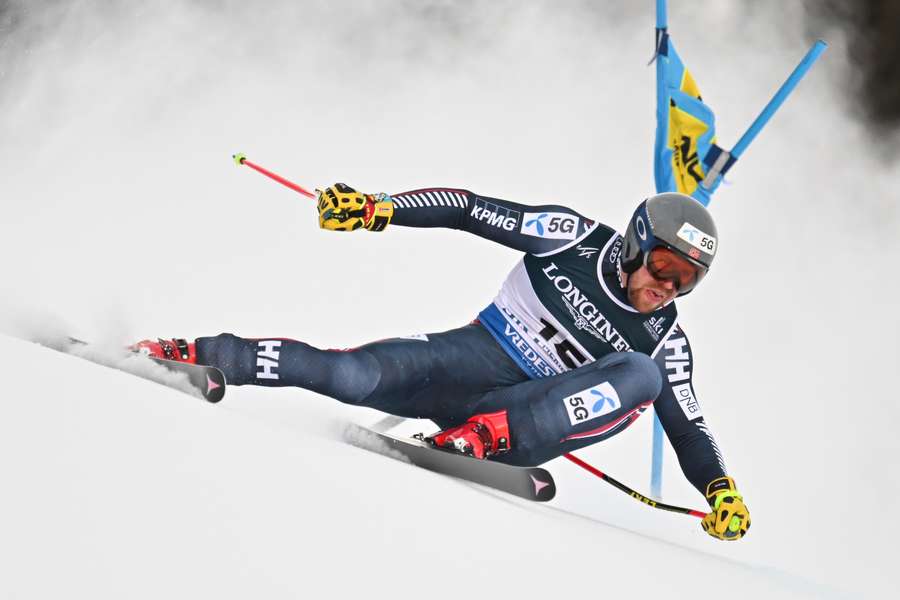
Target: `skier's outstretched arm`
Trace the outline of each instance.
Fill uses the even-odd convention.
[[[390,224],[412,227],[439,227],[463,230],[520,251],[538,254],[557,249],[582,236],[594,223],[570,208],[554,205],[529,206],[501,199],[477,195],[467,190],[451,188],[427,188],[387,195],[372,196],[361,194],[342,184],[337,184],[321,192],[319,202],[320,226],[326,229],[345,231],[363,228],[380,231]],[[379,210],[382,215],[380,222],[378,216]]]
[[[682,471],[691,484],[706,497],[712,510],[704,520],[703,525],[709,534],[722,539],[737,539],[745,533],[750,524],[749,512],[743,502],[743,498],[737,491],[735,482],[727,473],[723,458],[716,442],[704,419],[692,385],[692,360],[689,341],[679,325],[669,334],[655,358],[657,364],[663,376],[663,388],[653,405],[678,458]]]

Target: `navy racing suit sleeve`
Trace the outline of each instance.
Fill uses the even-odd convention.
[[[679,325],[670,332],[654,358],[663,376],[663,389],[654,404],[659,419],[675,451],[684,475],[701,494],[705,494],[707,483],[727,474],[723,458],[714,438],[704,419],[692,385],[692,357],[688,339]]]
[[[593,226],[593,222],[570,208],[553,205],[529,206],[501,199],[481,196],[466,190],[449,188],[428,188],[399,193],[391,195],[395,209],[392,224],[411,227],[439,227],[463,230],[522,252],[538,254],[555,250],[578,238]]]

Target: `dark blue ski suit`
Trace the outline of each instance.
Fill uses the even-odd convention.
[[[718,447],[703,418],[691,384],[692,360],[690,346],[678,322],[674,301],[651,314],[640,314],[629,305],[617,265],[623,239],[613,230],[560,206],[527,206],[458,189],[432,188],[392,195],[395,211],[392,224],[417,227],[446,227],[467,231],[526,253],[491,304],[470,324],[451,331],[378,341],[350,350],[321,350],[299,341],[273,338],[249,339],[227,334],[197,339],[198,362],[222,368],[230,385],[296,386],[317,392],[349,404],[370,407],[398,416],[430,419],[443,429],[477,414],[507,409],[511,449],[491,459],[518,465],[536,465],[607,438],[623,430],[649,406],[654,405],[686,477],[702,494],[708,482],[727,474]]]

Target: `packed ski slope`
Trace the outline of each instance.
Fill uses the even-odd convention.
[[[379,416],[297,390],[235,389],[216,407],[167,388],[23,341],[74,335],[113,348],[151,336],[290,336],[324,348],[350,347],[385,337],[442,331],[467,323],[491,300],[519,254],[457,231],[401,228],[344,235],[318,230],[312,202],[230,161],[238,151],[312,189],[340,180],[368,192],[397,192],[428,186],[453,186],[529,204],[560,203],[620,229],[652,188],[653,100],[653,2],[388,0],[371,2],[30,2],[0,16],[0,333],[0,413],[0,598],[95,597],[292,597],[348,591],[388,598],[461,595],[531,597],[553,593],[664,598],[801,596],[896,597],[895,557],[900,528],[890,504],[900,494],[896,322],[900,255],[897,165],[883,162],[841,101],[843,41],[823,31],[832,47],[742,159],[710,204],[720,232],[717,263],[699,289],[678,303],[681,322],[692,342],[696,396],[753,516],[748,537],[730,545],[705,537],[696,519],[653,511],[567,463],[551,465],[560,490],[553,507],[525,506],[352,447],[340,440],[344,422],[373,423]],[[729,148],[809,46],[801,2],[670,0],[669,27],[717,119],[719,139]],[[643,492],[649,485],[650,420],[643,416],[628,431],[578,454]],[[703,508],[670,451],[665,458],[663,500]],[[410,422],[407,434],[428,427]]]
[[[0,564],[5,566],[0,588],[3,598],[229,598],[368,597],[381,598],[452,597],[441,587],[457,576],[490,597],[536,597],[597,591],[641,597],[696,597],[697,575],[703,573],[703,586],[741,585],[743,597],[820,597],[823,591],[764,567],[743,564],[611,526],[622,506],[607,512],[608,523],[573,516],[555,509],[519,502],[346,444],[341,436],[348,414],[306,392],[293,392],[288,403],[253,390],[235,389],[223,403],[214,406],[151,382],[6,336],[0,337],[0,361],[17,374],[20,382],[6,387],[0,403],[0,478],[3,482],[0,510],[5,523],[0,541]]]

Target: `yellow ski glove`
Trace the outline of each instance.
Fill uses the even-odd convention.
[[[372,231],[381,231],[388,225],[393,215],[393,203],[390,197],[385,194],[371,195],[363,194],[342,183],[338,183],[323,190],[318,190],[318,203],[319,223],[321,228],[336,231],[351,231],[362,228]]]
[[[743,502],[742,495],[737,492],[734,480],[727,476],[718,478],[707,484],[706,498],[712,510],[702,521],[702,527],[708,534],[718,539],[728,541],[740,539],[747,533],[751,523],[748,509]]]

